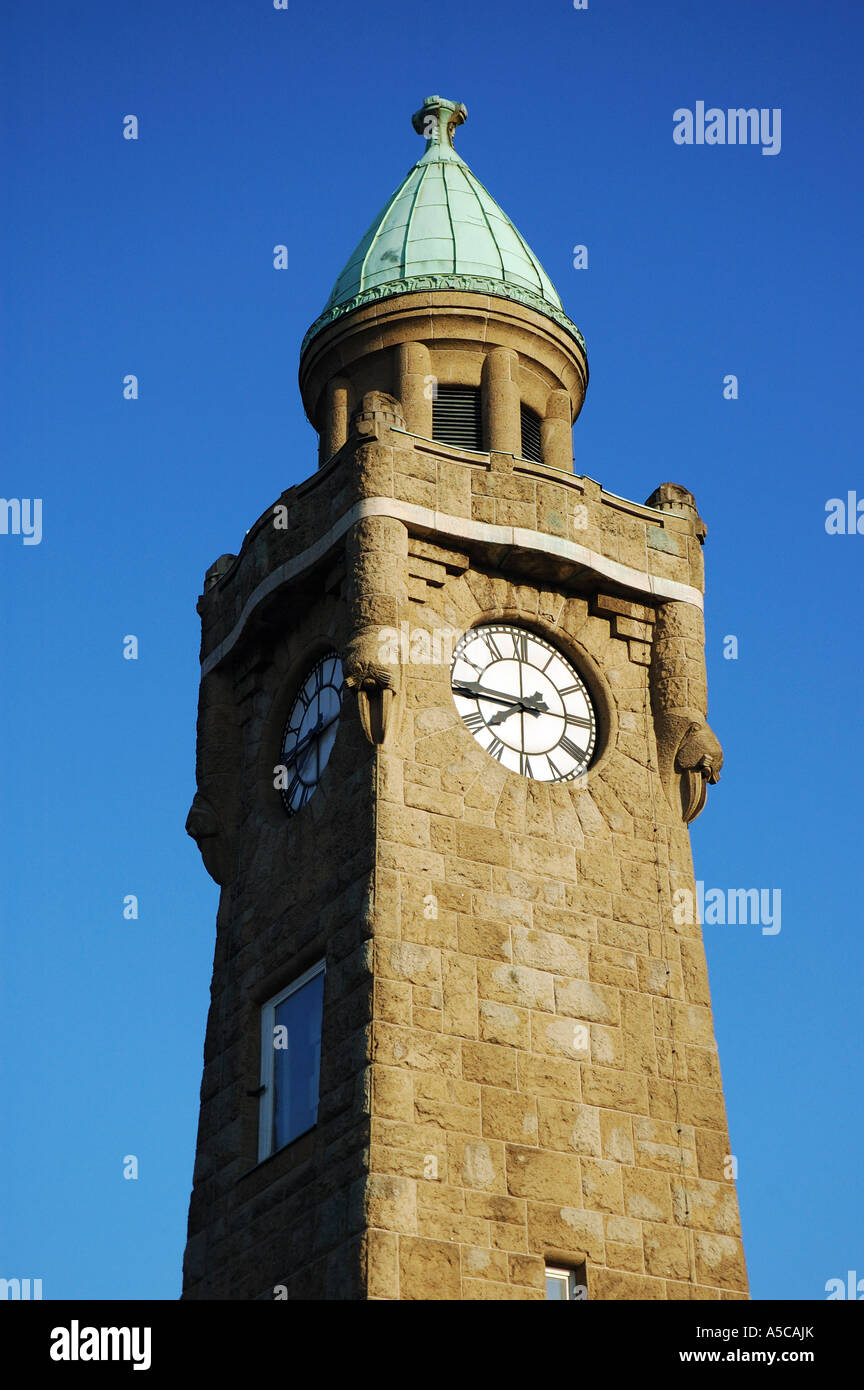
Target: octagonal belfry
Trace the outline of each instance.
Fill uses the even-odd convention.
[[[201,598],[202,664],[195,799],[186,825],[221,890],[183,1297],[193,1299],[746,1299],[747,1285],[701,931],[688,832],[722,766],[722,749],[707,723],[702,556],[705,528],[688,489],[666,482],[639,505],[573,472],[572,432],[589,381],[585,345],[538,259],[453,147],[466,107],[430,96],[412,119],[427,147],[353,252],[300,350],[301,399],[320,440],[318,468],[272,503],[247,533],[240,550],[210,566]]]

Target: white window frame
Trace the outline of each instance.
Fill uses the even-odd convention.
[[[325,973],[325,960],[321,959],[261,1007],[261,1060],[259,1114],[258,1162],[263,1161],[280,1151],[274,1147],[272,1139],[274,1118],[273,1114],[275,1062],[274,1034],[276,1010],[285,999],[301,989],[319,975]]]
[[[545,1278],[554,1278],[566,1286],[566,1301],[576,1301],[576,1289],[581,1286],[577,1284],[577,1271],[572,1268],[547,1263],[545,1267]]]

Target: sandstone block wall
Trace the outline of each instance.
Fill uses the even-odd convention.
[[[658,779],[643,636],[650,636],[651,622],[633,630],[585,598],[510,583],[500,575],[469,569],[414,589],[412,622],[463,630],[483,618],[523,620],[600,676],[618,726],[583,787],[533,783],[502,768],[476,745],[453,708],[445,665],[411,666],[406,675],[406,709],[397,741],[380,755],[375,905],[370,1177],[367,1195],[369,1293],[380,1298],[544,1298],[544,1263],[587,1264],[589,1298],[739,1298],[747,1290],[734,1186],[723,1175],[729,1146],[700,927],[672,922],[671,894],[693,882],[688,834],[675,820]]]
[[[658,771],[650,685],[658,583],[702,587],[701,546],[691,520],[614,498],[593,482],[500,454],[470,455],[413,436],[385,411],[368,411],[365,425],[315,477],[282,496],[283,526],[269,508],[201,600],[203,672],[198,778],[223,810],[217,836],[222,884],[184,1297],[271,1298],[277,1286],[291,1298],[542,1299],[545,1260],[586,1268],[589,1298],[744,1298],[747,1288],[734,1186],[723,1174],[730,1151],[700,926],[673,923],[672,893],[694,887],[689,835]],[[478,747],[457,716],[444,660],[400,665],[384,743],[369,743],[352,692],[320,787],[300,817],[286,818],[271,780],[289,696],[313,653],[367,639],[385,619],[431,635],[491,620],[523,622],[566,650],[590,685],[603,721],[598,758],[581,787],[532,783],[502,768]],[[320,1121],[314,1130],[259,1166],[257,1152],[260,1005],[323,955],[326,963]],[[637,588],[614,568],[601,574],[555,542],[571,541],[645,579]],[[351,510],[378,499],[383,526]],[[527,532],[549,538],[539,551]],[[369,563],[373,543],[385,559]]]

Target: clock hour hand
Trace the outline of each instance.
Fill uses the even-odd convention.
[[[511,708],[499,711],[487,721],[487,728],[502,723],[518,709],[537,715],[541,713],[548,713],[548,707],[543,700],[539,692],[531,697],[521,697],[513,702]]]
[[[330,720],[325,724],[321,715],[319,714],[317,721],[309,731],[291,751],[290,758],[286,759],[286,765],[296,764],[309,745],[327,728],[334,722],[335,718]]]

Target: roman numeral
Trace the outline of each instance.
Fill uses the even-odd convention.
[[[513,635],[515,654],[518,660],[527,663],[528,659],[528,654],[527,635],[523,632],[518,632]]]
[[[463,721],[466,726],[472,733],[486,726],[485,722],[479,712],[473,711],[463,717]]]
[[[575,684],[558,691],[559,695],[563,697],[567,695],[580,692],[581,694],[582,688],[579,684]]]
[[[559,746],[572,758],[580,762],[584,762],[587,754],[568,738],[565,735],[560,741]]]
[[[563,775],[554,762],[551,756],[547,752],[546,756],[549,767],[555,780],[560,780]]]
[[[504,654],[498,646],[492,633],[486,633],[484,636],[484,641],[496,660],[505,660]]]
[[[565,716],[565,722],[576,727],[587,729],[591,729],[591,721],[589,718],[566,713]]]
[[[502,757],[505,746],[497,737],[493,736],[492,743],[487,747],[487,751],[497,760],[501,762]]]

